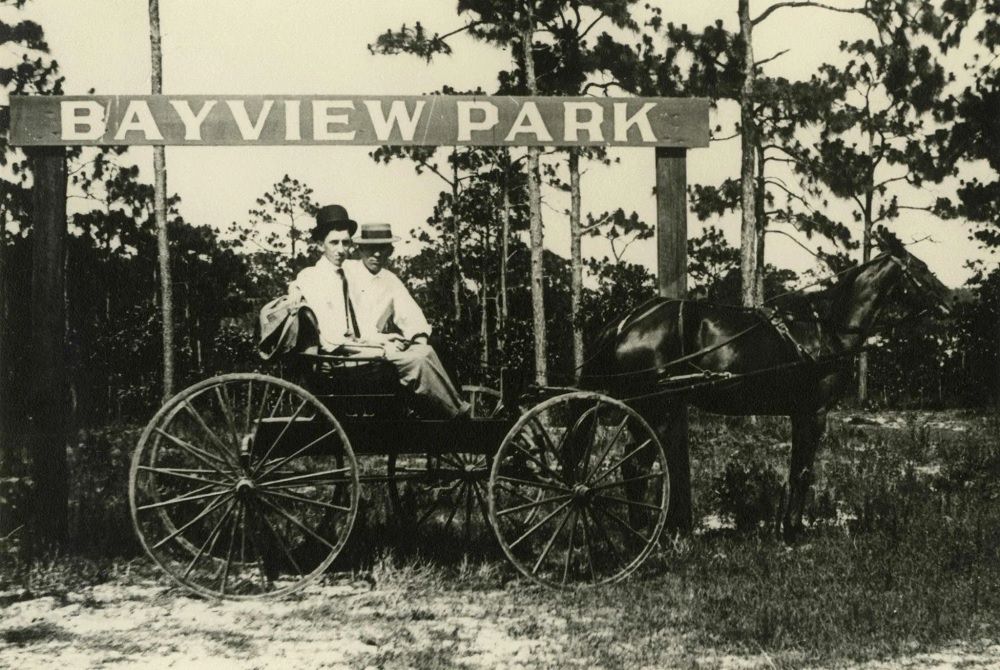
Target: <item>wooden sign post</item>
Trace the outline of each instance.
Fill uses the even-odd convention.
[[[11,96],[11,145],[30,147],[129,145],[342,145],[499,146],[610,146],[655,148],[656,155],[658,287],[662,297],[683,298],[686,286],[686,149],[709,146],[708,100],[691,98],[634,98],[479,96],[327,96],[91,95],[87,96]],[[50,149],[36,165],[36,255],[35,335],[48,338],[38,353],[39,401],[60,397],[65,373],[49,339],[63,337],[54,315],[62,315],[62,262],[55,262],[65,230],[65,164],[58,173],[55,160],[63,151]],[[686,409],[660,426],[672,474],[670,527],[684,531],[692,527]],[[64,417],[52,417],[53,426],[63,426]]]
[[[59,544],[66,535],[68,488],[66,445],[69,405],[65,359],[65,286],[64,265],[67,228],[67,173],[65,149],[61,147],[37,147],[29,150],[34,182],[32,193],[32,242],[30,360],[32,373],[28,389],[30,410],[26,419],[27,437],[35,496],[32,522],[41,544]]]
[[[656,151],[657,263],[658,293],[662,297],[682,299],[686,296],[687,274],[687,212],[686,195],[687,177],[685,148],[658,147]],[[671,495],[668,522],[669,529],[687,532],[692,528],[692,504],[691,495],[687,408],[679,402],[675,413],[657,426],[665,450],[671,475]]]

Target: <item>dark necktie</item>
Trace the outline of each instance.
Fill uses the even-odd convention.
[[[337,268],[336,271],[341,280],[344,301],[346,325],[345,336],[350,337],[359,338],[360,334],[350,297],[348,284],[346,276],[342,268]]]

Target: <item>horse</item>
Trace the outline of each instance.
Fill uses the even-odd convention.
[[[789,415],[792,425],[792,442],[787,497],[781,526],[786,539],[793,540],[801,530],[803,509],[813,478],[813,466],[830,406],[850,388],[853,377],[853,360],[871,334],[879,316],[899,296],[911,310],[937,308],[946,313],[949,290],[890,233],[875,235],[882,254],[835,276],[835,282],[826,289],[791,293],[777,298],[765,309],[752,309],[692,300],[657,298],[646,302],[604,328],[595,341],[594,352],[581,369],[580,384],[626,400],[664,435],[674,410],[684,401],[710,412],[731,415]]]

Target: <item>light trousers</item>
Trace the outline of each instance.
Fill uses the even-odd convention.
[[[464,401],[450,379],[433,348],[426,344],[411,344],[406,350],[400,351],[391,343],[385,345],[385,357],[396,367],[401,383],[413,392],[427,418],[452,418],[469,412],[471,406]]]

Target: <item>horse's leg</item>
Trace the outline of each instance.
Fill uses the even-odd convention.
[[[643,404],[633,406],[644,418],[658,437],[664,449],[670,478],[670,494],[667,530],[689,534],[692,528],[690,468],[687,445],[687,409],[685,404],[674,402],[663,403],[662,398],[655,398]],[[632,474],[645,474],[652,462],[655,454],[650,449],[644,454],[649,460],[637,464],[644,471]]]
[[[791,416],[792,430],[792,446],[788,482],[788,495],[784,517],[783,529],[786,541],[793,541],[801,530],[804,507],[808,491],[814,480],[814,463],[820,440],[825,429],[826,413],[820,412],[813,414],[800,414]]]

